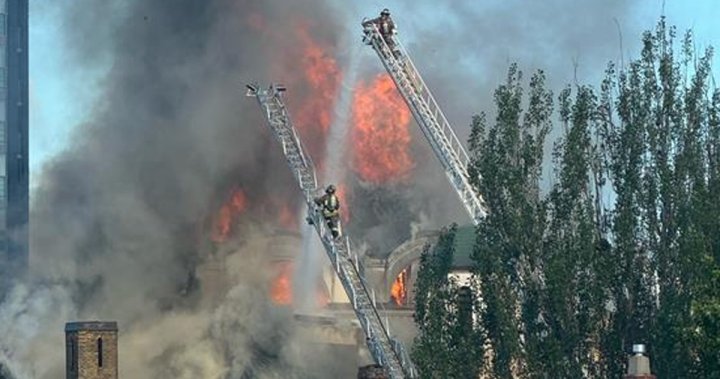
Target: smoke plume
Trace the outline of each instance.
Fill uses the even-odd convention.
[[[295,369],[324,359],[322,354],[286,352],[282,348],[294,345],[290,315],[277,310],[268,298],[269,254],[265,245],[253,243],[270,235],[266,225],[276,223],[273,208],[277,198],[296,206],[299,194],[280,154],[267,132],[256,103],[242,97],[245,83],[252,80],[283,80],[292,84],[295,105],[314,89],[299,67],[288,67],[288,62],[301,60],[304,34],[332,54],[336,28],[328,8],[318,1],[289,6],[283,2],[229,1],[133,1],[114,6],[87,0],[55,5],[63,20],[66,55],[83,71],[109,66],[89,122],[76,128],[71,148],[46,165],[32,202],[31,281],[14,285],[0,309],[0,361],[18,378],[58,378],[64,374],[63,327],[66,321],[81,319],[117,320],[120,327],[120,370],[123,377],[154,378],[292,377]],[[225,254],[211,243],[211,218],[233,188],[242,187],[248,202],[246,221],[225,244]],[[197,268],[212,256],[228,269],[232,287],[217,308],[200,306]]]
[[[268,295],[272,250],[267,243],[279,222],[299,219],[300,194],[255,102],[241,97],[246,81],[280,82],[289,86],[288,100],[296,125],[327,180],[344,180],[350,191],[353,235],[369,244],[381,256],[408,237],[420,222],[431,228],[467,218],[419,130],[412,124],[411,157],[416,163],[406,183],[368,186],[346,170],[349,165],[323,162],[327,153],[335,161],[337,150],[327,149],[327,138],[349,57],[361,50],[359,78],[369,83],[382,69],[370,48],[361,46],[359,20],[387,6],[393,10],[402,38],[461,139],[465,138],[471,114],[491,108],[492,90],[502,80],[508,62],[518,60],[523,67],[544,68],[554,84],[573,80],[573,58],[579,62],[578,77],[584,79],[618,54],[617,31],[612,19],[626,13],[625,2],[573,2],[569,1],[525,2],[522,6],[500,2],[480,6],[473,2],[402,1],[364,6],[335,1],[204,0],[99,2],[88,0],[49,4],[61,20],[65,54],[79,71],[103,71],[102,89],[86,123],[77,126],[68,149],[45,165],[36,191],[32,194],[30,280],[17,280],[0,306],[0,376],[47,379],[64,376],[63,326],[66,321],[85,319],[117,320],[120,327],[120,374],[127,378],[292,378],[311,374],[313,366],[327,368],[327,378],[341,377],[341,369],[355,366],[354,358],[337,359],[321,347],[311,348],[294,328],[288,310],[273,305]],[[229,237],[220,244],[212,238],[214,214],[237,187],[242,189],[247,205]],[[216,306],[205,306],[200,294],[209,284],[196,277],[198,269],[212,261],[226,267],[230,289]],[[347,126],[339,125],[340,136],[350,135]],[[286,254],[299,256],[300,247]]]

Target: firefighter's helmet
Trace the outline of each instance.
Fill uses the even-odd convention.
[[[389,9],[385,8],[385,10],[384,8],[380,14],[382,15],[380,16],[390,16],[390,12]]]
[[[334,194],[336,190],[336,189],[334,185],[329,185],[326,189],[325,193],[326,192],[328,194]]]

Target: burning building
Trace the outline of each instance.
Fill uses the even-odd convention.
[[[294,349],[311,338],[292,317],[292,309],[303,296],[341,321],[338,331],[352,327],[353,314],[342,288],[321,254],[308,241],[316,237],[305,235],[302,201],[279,151],[254,104],[243,101],[236,77],[280,80],[287,84],[291,116],[318,167],[320,183],[337,182],[349,235],[359,237],[355,246],[367,246],[366,275],[379,277],[375,287],[380,303],[410,324],[414,267],[404,274],[400,291],[391,299],[391,285],[403,269],[392,249],[413,239],[412,224],[421,222],[420,213],[431,214],[428,191],[417,190],[415,180],[426,169],[415,163],[429,148],[419,143],[408,112],[386,76],[355,72],[360,81],[344,87],[350,52],[340,45],[344,21],[322,0],[300,4],[277,1],[188,1],[172,5],[159,1],[131,1],[121,7],[81,0],[55,8],[61,20],[72,20],[62,32],[68,42],[66,60],[83,72],[102,73],[93,104],[70,147],[47,164],[33,196],[30,280],[17,279],[0,308],[0,365],[17,377],[55,378],[62,375],[63,354],[46,346],[57,346],[53,334],[43,328],[70,319],[92,318],[104,309],[126,329],[119,343],[127,347],[118,368],[128,377],[239,377],[262,374],[279,376],[312,366],[333,365],[343,360],[325,358],[318,350]],[[338,101],[345,93],[350,100],[348,124],[336,123]],[[318,276],[304,278],[307,289],[297,284],[306,266],[305,254],[316,262]],[[40,326],[23,334],[9,326],[20,322]],[[344,128],[346,139],[330,140],[334,128]],[[108,15],[108,22],[97,24],[96,14]],[[374,271],[390,262],[387,270]]]

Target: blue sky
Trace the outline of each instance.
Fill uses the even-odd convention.
[[[109,67],[97,67],[90,71],[74,67],[64,53],[62,35],[63,21],[58,10],[58,3],[45,0],[30,0],[30,166],[31,186],[36,186],[44,165],[56,155],[71,145],[74,127],[84,122],[89,116],[105,70]],[[681,30],[694,28],[696,45],[701,48],[711,45],[720,46],[720,27],[716,21],[720,13],[720,0],[665,0],[665,12],[670,22]],[[622,27],[635,23],[642,29],[651,28],[656,22],[662,10],[663,0],[636,0],[630,14],[618,15]],[[393,1],[382,2],[374,0],[355,5],[351,12],[372,15],[384,7],[406,11],[417,11],[414,21],[422,25],[424,17],[437,19],[447,5],[439,1],[437,13],[429,3],[415,9],[409,9]],[[624,50],[634,56],[638,36],[628,35],[622,37],[629,46],[625,46]],[[413,37],[414,25],[410,24],[400,28],[409,39]],[[715,76],[720,72],[716,63]],[[515,1],[520,5],[524,1]]]
[[[89,113],[94,101],[94,97],[98,92],[98,80],[102,78],[102,71],[77,70],[64,53],[64,47],[62,37],[62,20],[56,3],[43,0],[30,0],[29,57],[30,134],[29,139],[30,174],[31,188],[37,184],[43,164],[69,146],[74,127],[84,122]]]

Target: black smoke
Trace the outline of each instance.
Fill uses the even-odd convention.
[[[0,358],[21,378],[55,378],[63,375],[61,331],[65,322],[77,319],[116,319],[121,327],[121,370],[131,377],[212,377],[252,371],[255,378],[289,371],[303,360],[283,353],[276,334],[292,335],[287,317],[274,311],[267,297],[264,252],[249,248],[245,240],[262,237],[268,214],[260,203],[275,196],[298,204],[299,194],[274,141],[270,137],[256,102],[243,96],[248,81],[286,80],[295,84],[290,100],[299,100],[311,91],[299,70],[291,70],[288,62],[299,61],[295,28],[302,27],[332,51],[337,27],[331,20],[330,9],[319,0],[291,5],[281,1],[131,1],[111,3],[84,0],[50,5],[61,19],[65,55],[79,71],[107,70],[88,121],[75,127],[70,147],[45,165],[33,198],[31,214],[31,282],[18,282],[0,308],[3,336],[0,342]],[[233,259],[245,262],[237,267],[241,289],[234,289],[218,310],[201,310],[192,299],[198,288],[192,274],[208,252],[198,249],[208,237],[207,222],[233,187],[244,189],[250,202],[247,217],[259,226],[237,238]],[[225,311],[239,306],[256,309],[244,315]],[[8,327],[30,320],[26,330]],[[33,355],[49,350],[42,360]],[[220,334],[229,322],[233,329]],[[270,347],[258,348],[259,341]]]
[[[302,25],[343,64],[342,57],[350,47],[341,45],[343,35],[360,35],[359,20],[387,5],[395,14],[403,40],[462,140],[466,135],[471,113],[492,109],[492,90],[503,78],[508,63],[516,60],[529,69],[544,68],[556,88],[578,76],[581,80],[619,54],[615,17],[622,19],[629,9],[625,2],[554,1],[517,4],[498,2],[480,6],[473,2],[400,1],[370,9],[340,1],[222,0],[135,0],[111,3],[86,0],[48,4],[62,23],[63,51],[79,72],[103,71],[101,87],[87,122],[75,127],[70,147],[45,165],[31,207],[31,282],[18,282],[0,308],[0,360],[19,378],[54,378],[62,376],[64,363],[59,335],[66,320],[92,318],[118,320],[122,330],[121,343],[129,353],[120,359],[127,377],[239,377],[251,371],[255,377],[286,374],[309,357],[322,360],[322,355],[296,354],[288,346],[297,345],[286,317],[273,311],[263,286],[267,278],[256,270],[265,263],[262,253],[246,242],[267,234],[261,225],[239,238],[233,258],[237,263],[238,285],[230,291],[224,304],[214,311],[201,310],[189,299],[197,288],[191,275],[206,253],[199,247],[207,236],[206,221],[235,186],[243,187],[249,198],[249,217],[259,224],[272,223],[259,203],[270,197],[299,203],[299,194],[274,140],[269,135],[256,103],[243,97],[246,81],[281,81],[289,85],[288,104],[298,104],[314,94],[299,68],[298,25]],[[408,237],[410,222],[425,217],[430,228],[467,218],[422,136],[415,128],[413,151],[417,164],[411,183],[385,192],[356,185],[354,200],[358,239],[365,231],[380,255]],[[370,78],[382,70],[376,56],[366,47],[362,57],[362,77]],[[625,27],[624,35],[633,35],[632,27]]]

